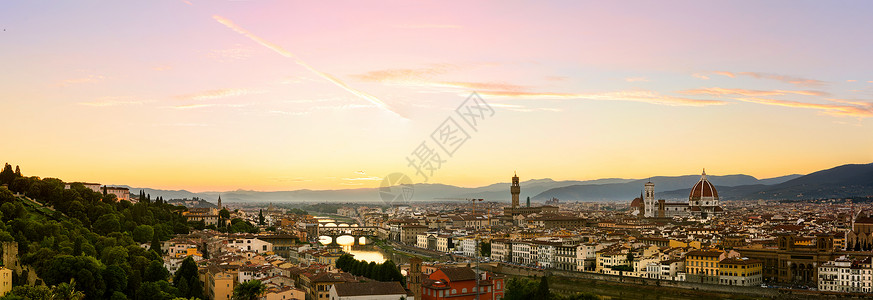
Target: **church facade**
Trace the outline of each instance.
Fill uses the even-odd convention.
[[[719,216],[725,212],[719,204],[719,199],[717,191],[712,183],[708,179],[704,170],[699,181],[692,188],[688,198],[688,202],[667,202],[663,199],[655,200],[654,191],[654,185],[651,181],[646,183],[644,187],[644,192],[640,196],[631,203],[632,209],[637,209],[637,215],[647,218],[693,217],[699,219],[711,219]]]

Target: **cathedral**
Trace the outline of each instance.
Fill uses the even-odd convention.
[[[638,216],[642,213],[642,217],[649,218],[693,217],[699,219],[710,219],[718,216],[724,213],[723,209],[719,204],[719,197],[714,185],[709,182],[704,169],[699,181],[692,188],[689,195],[688,202],[667,202],[662,199],[656,201],[654,195],[654,184],[651,182],[647,182],[644,187],[644,192],[630,204],[632,208]]]

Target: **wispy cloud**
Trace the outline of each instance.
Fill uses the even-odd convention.
[[[811,87],[821,86],[826,84],[826,82],[819,80],[777,74],[756,72],[737,72],[737,73],[725,71],[713,71],[712,73],[729,77],[734,78],[738,76],[747,76],[759,79],[766,79],[775,80],[800,86],[804,86]]]
[[[721,71],[713,71],[712,73],[725,76],[732,78],[735,78],[736,76],[735,74],[731,72]]]
[[[753,97],[734,98],[740,101],[761,104],[797,108],[814,109],[819,110],[826,114],[840,116],[849,116],[865,118],[868,117],[873,117],[873,103],[856,101],[851,104],[836,105],[832,104],[811,103],[795,101]]]
[[[624,91],[597,93],[565,93],[543,92],[525,92],[503,91],[481,91],[479,94],[499,97],[541,99],[576,99],[599,100],[628,101],[673,106],[698,106],[721,105],[729,104],[728,102],[720,100],[716,100],[696,99],[663,95],[653,91],[643,90],[631,90]]]
[[[625,81],[630,82],[646,82],[650,81],[646,78],[644,77],[628,77],[630,78],[625,78]]]
[[[389,82],[401,82],[424,81],[433,77],[434,76],[446,73],[452,70],[458,69],[458,67],[450,64],[437,64],[422,68],[409,68],[389,69],[372,71],[361,74],[351,75],[352,77],[363,81],[384,83]]]
[[[691,75],[693,76],[693,77],[704,80],[708,80],[711,78],[703,74],[697,73],[695,73]]]
[[[820,86],[825,84],[825,82],[819,80],[796,77],[784,75],[766,73],[750,72],[741,72],[737,74],[748,76],[760,79],[768,79],[775,80],[797,85],[804,86]]]
[[[401,117],[404,117],[381,100],[371,95],[353,88],[329,74],[317,70],[290,52],[277,45],[267,41],[260,37],[238,26],[231,21],[218,15],[214,15],[213,19],[231,29],[245,36],[259,44],[270,49],[279,54],[285,57],[293,59],[299,65],[348,92],[353,94],[358,97],[376,105],[377,107]]]
[[[518,85],[506,83],[478,82],[434,82],[429,85],[440,86],[457,88],[474,90],[478,91],[481,90],[504,91],[521,91],[529,89],[529,87]]]
[[[753,96],[757,97],[764,96],[773,96],[793,94],[795,95],[816,96],[826,96],[829,94],[823,91],[801,90],[758,90],[738,89],[714,87],[712,88],[702,88],[679,91],[678,93],[688,95],[712,95],[717,96],[732,95]]]
[[[240,88],[228,88],[224,89],[218,89],[202,91],[195,93],[183,95],[176,96],[175,98],[179,100],[203,100],[223,98],[229,97],[233,97],[246,95],[252,92],[251,90]]]
[[[102,97],[90,102],[81,102],[76,104],[81,105],[99,107],[104,107],[126,105],[140,105],[147,101],[138,100],[132,97]]]

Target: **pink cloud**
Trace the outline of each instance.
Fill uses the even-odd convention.
[[[791,94],[811,96],[825,96],[829,94],[821,91],[801,90],[758,90],[736,89],[714,87],[712,88],[706,88],[694,89],[679,91],[680,94],[693,95],[713,95],[717,96],[730,95],[757,96],[771,96]]]
[[[865,102],[853,102],[856,104],[842,105],[822,104],[793,101],[772,99],[752,97],[748,97],[746,98],[735,98],[736,100],[753,103],[779,106],[797,108],[801,108],[821,110],[826,114],[840,116],[851,116],[864,118],[869,117],[873,117],[873,103]]]

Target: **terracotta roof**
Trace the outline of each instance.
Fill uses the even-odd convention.
[[[476,278],[475,272],[471,268],[465,267],[446,267],[438,269],[441,271],[449,278],[447,279],[452,282],[460,281],[475,280]]]
[[[717,192],[713,185],[707,180],[705,172],[701,175],[701,178],[694,186],[691,190],[689,197],[691,199],[699,199],[703,197],[709,197],[718,198]]]
[[[696,251],[691,251],[687,253],[686,252],[686,256],[690,255],[697,256],[713,257],[717,257],[721,255],[723,253],[720,251],[704,251],[698,250]]]
[[[334,288],[336,289],[337,295],[341,297],[358,296],[383,295],[394,295],[401,294],[406,296],[407,292],[399,282],[394,281],[392,282],[354,282],[338,283],[334,284]]]
[[[718,263],[723,264],[729,264],[742,265],[749,264],[762,263],[762,261],[761,260],[753,259],[743,259],[731,258],[727,258],[722,260]]]

